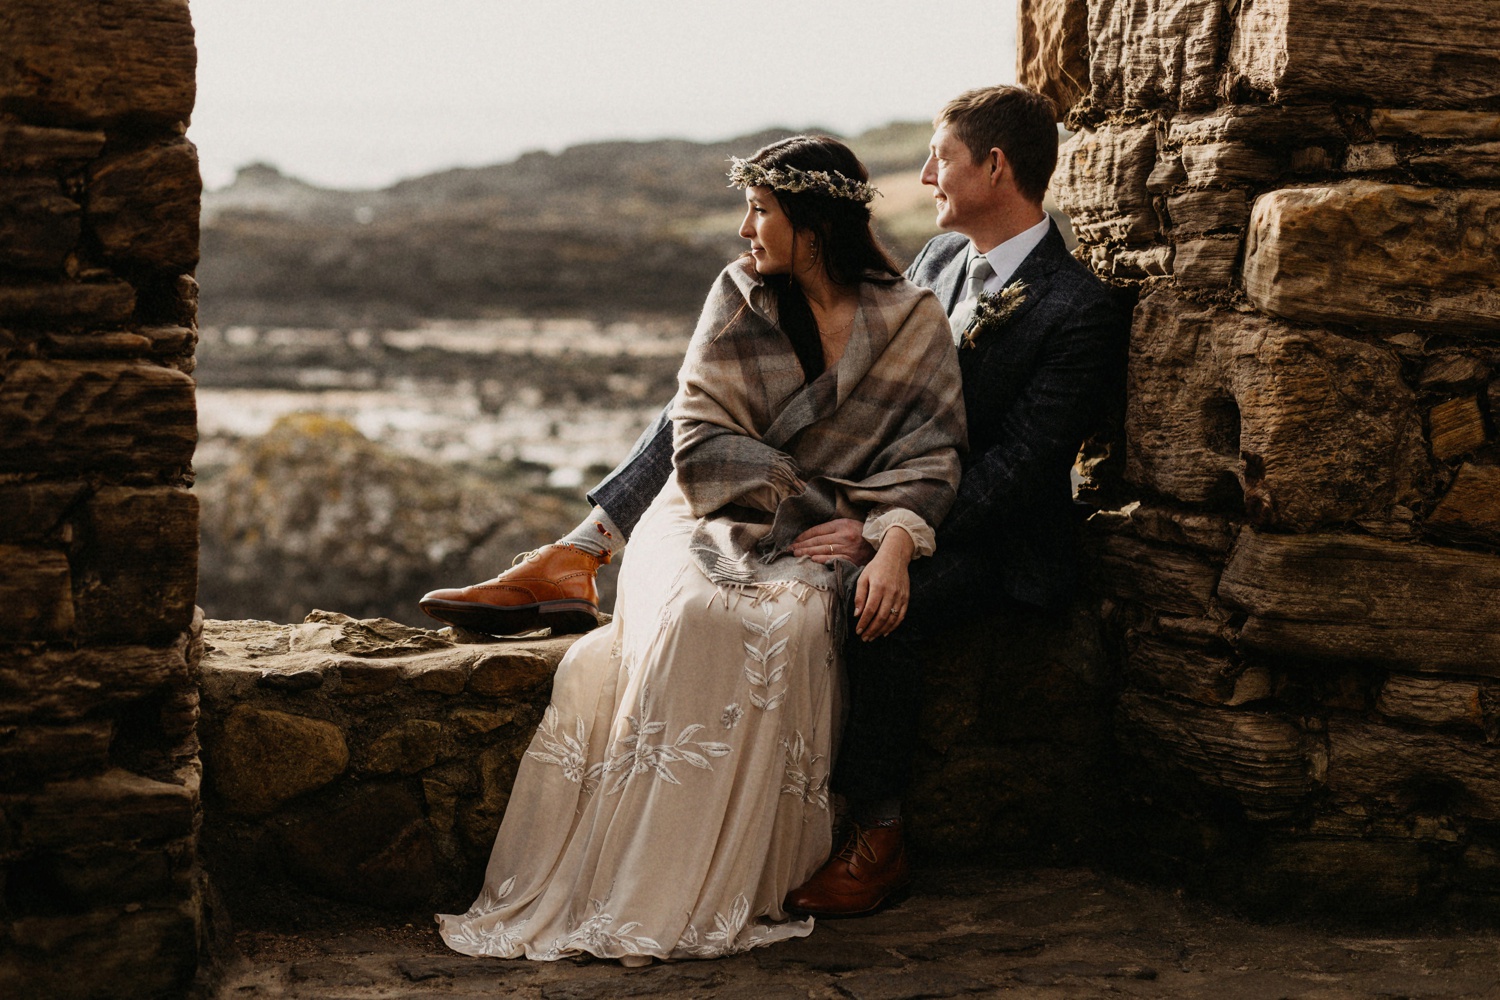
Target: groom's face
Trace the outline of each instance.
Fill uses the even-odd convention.
[[[991,208],[995,193],[989,161],[976,162],[970,149],[945,123],[937,128],[932,139],[928,157],[921,174],[921,182],[932,187],[936,208],[936,223],[941,228],[967,235],[966,226],[978,221]]]

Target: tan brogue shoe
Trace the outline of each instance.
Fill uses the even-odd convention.
[[[829,917],[848,917],[869,914],[904,891],[909,883],[909,870],[900,819],[867,827],[854,823],[842,847],[806,883],[787,894],[783,908],[793,913]]]
[[[517,556],[511,568],[492,580],[465,588],[439,589],[426,594],[418,604],[427,615],[449,624],[493,635],[512,635],[550,626],[554,634],[585,632],[599,625],[598,596],[595,575],[598,568],[609,561],[609,556],[596,556],[568,545],[552,544]]]

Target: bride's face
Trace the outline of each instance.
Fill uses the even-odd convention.
[[[771,188],[762,185],[745,188],[747,211],[738,235],[750,240],[750,252],[757,271],[763,275],[784,274],[793,272],[797,256],[805,255],[805,250],[798,245],[792,223],[782,209]]]

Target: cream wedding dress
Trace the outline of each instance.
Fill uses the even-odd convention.
[[[637,525],[621,576],[614,621],[577,641],[559,667],[546,716],[521,764],[479,897],[464,915],[437,915],[442,935],[451,948],[468,955],[550,960],[585,953],[600,957],[712,958],[811,933],[812,919],[793,920],[781,909],[783,896],[813,873],[829,852],[831,835],[828,783],[839,705],[833,634],[834,589],[789,582],[736,590],[712,584],[688,552],[696,522],[673,478]]]

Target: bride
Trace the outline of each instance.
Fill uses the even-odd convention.
[[[726,955],[812,932],[812,920],[791,919],[781,900],[815,871],[831,848],[829,776],[839,723],[839,650],[846,627],[868,641],[898,626],[907,600],[907,562],[933,550],[933,529],[954,498],[964,433],[959,370],[945,313],[932,294],[905,281],[872,236],[867,171],[847,147],[828,137],[798,135],[734,162],[729,178],[745,192],[747,253],[723,270],[709,295],[685,359],[673,408],[675,473],[634,530],[612,623],[579,639],[558,668],[550,705],[521,765],[478,899],[464,915],[437,915],[443,940],[462,954],[549,960],[586,953],[627,963]],[[877,554],[862,571],[847,562],[822,563],[790,554],[791,541],[808,527],[840,517],[860,517]],[[845,614],[844,596],[852,589],[853,616]]]

